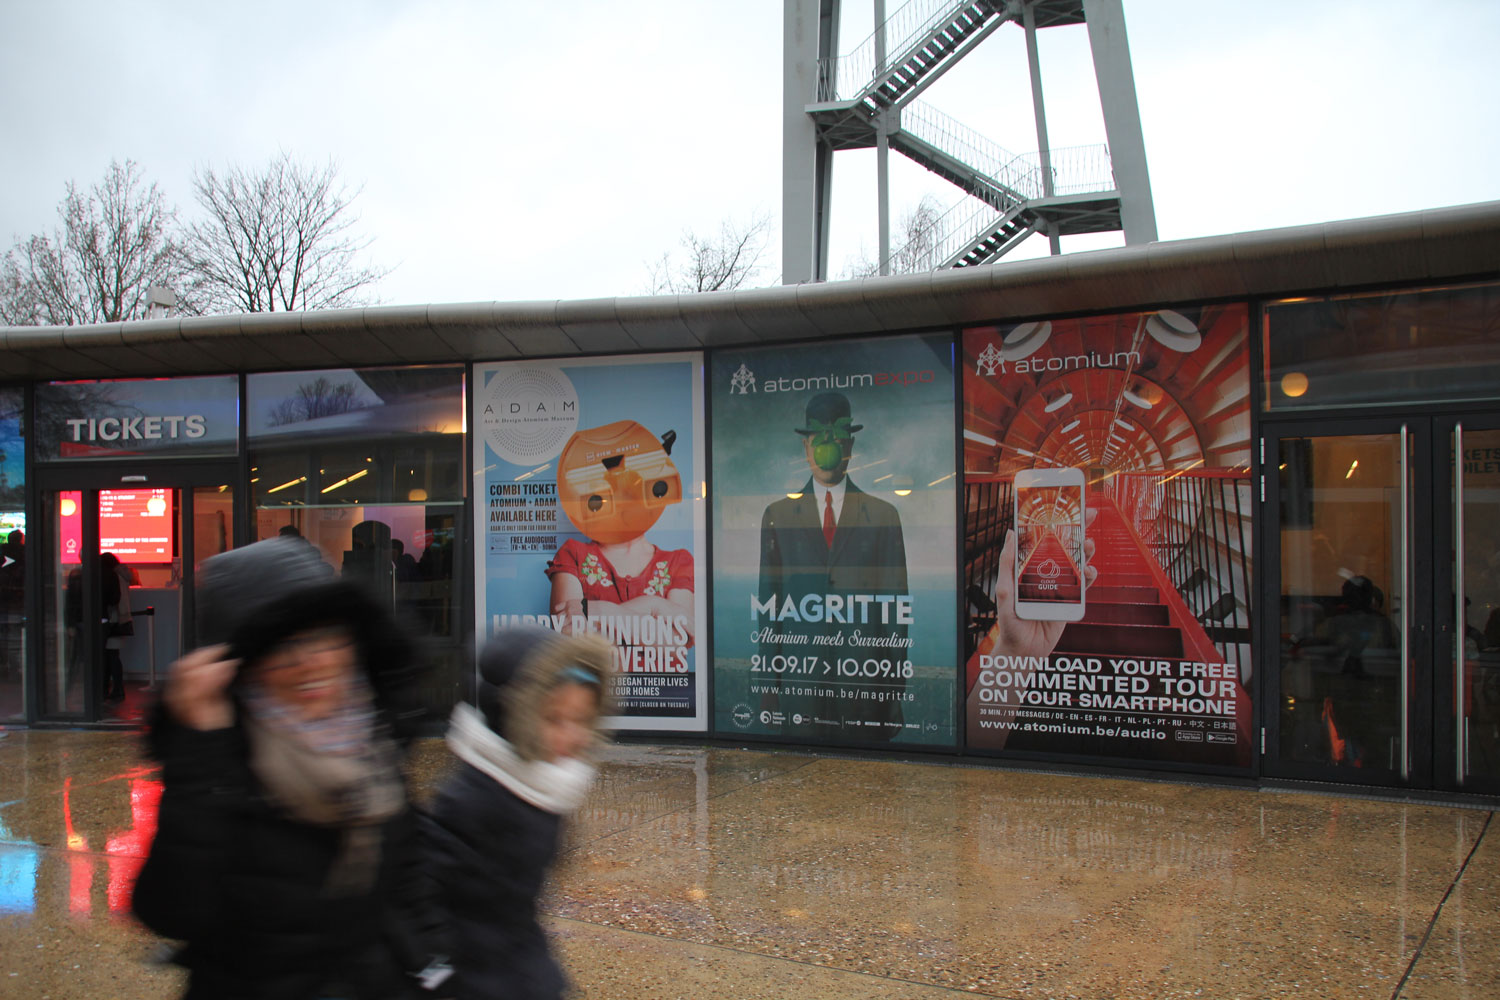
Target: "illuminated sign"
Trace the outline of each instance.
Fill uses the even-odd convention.
[[[100,551],[113,553],[125,564],[171,563],[175,548],[175,517],[169,488],[143,488],[139,489],[103,490],[99,494],[99,519]],[[62,558],[63,563],[78,563],[82,545],[81,494],[78,490],[61,493],[60,501]]]

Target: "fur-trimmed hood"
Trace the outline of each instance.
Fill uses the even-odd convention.
[[[418,712],[406,702],[415,677],[416,661],[412,644],[391,613],[359,584],[339,577],[307,542],[292,538],[273,538],[209,557],[198,571],[197,621],[199,644],[228,643],[234,656],[242,659],[241,674],[280,641],[299,631],[320,625],[339,624],[351,629],[378,708],[387,712],[396,735],[405,737]]]
[[[608,693],[613,664],[613,650],[609,643],[596,635],[570,636],[539,627],[518,627],[502,631],[488,642],[479,659],[480,680],[475,704],[490,729],[505,739],[525,761],[541,758],[541,707],[546,696],[561,682],[563,672],[570,667],[582,668],[598,678],[601,700],[601,714],[609,713]]]

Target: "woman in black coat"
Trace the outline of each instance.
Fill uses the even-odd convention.
[[[492,639],[481,657],[477,705],[461,704],[455,709],[447,740],[461,764],[436,795],[422,829],[425,880],[447,922],[454,978],[443,988],[460,999],[497,998],[508,1000],[556,1000],[567,990],[567,980],[551,953],[537,914],[537,901],[555,856],[563,817],[582,803],[595,771],[587,759],[597,739],[596,726],[613,657],[612,647],[597,637],[568,637],[539,628],[511,630]]]
[[[136,885],[133,910],[150,929],[184,943],[175,960],[190,970],[187,997],[369,1000],[409,995],[414,981],[402,971],[424,963],[421,912],[404,900],[414,867],[415,822],[400,769],[404,746],[401,696],[410,672],[410,650],[387,614],[353,585],[332,578],[326,565],[302,542],[277,538],[210,558],[199,575],[200,633],[213,644],[174,663],[148,737],[151,753],[161,762],[164,787],[157,836]]]

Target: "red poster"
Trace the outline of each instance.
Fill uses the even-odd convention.
[[[1248,307],[1237,304],[974,328],[963,334],[967,734],[970,748],[1241,767],[1250,766],[1250,569],[1251,517]]]

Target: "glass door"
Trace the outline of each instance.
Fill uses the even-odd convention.
[[[193,580],[200,561],[232,546],[234,531],[234,492],[227,477],[215,485],[122,485],[105,488],[43,489],[41,495],[43,561],[39,615],[39,717],[44,721],[141,724],[168,665],[194,644]]]
[[[1500,415],[1445,416],[1279,425],[1264,436],[1266,538],[1274,539],[1263,582],[1265,607],[1280,609],[1264,623],[1263,647],[1270,655],[1263,714],[1266,773],[1279,776],[1492,794],[1500,793]]]
[[[1436,595],[1438,696],[1436,783],[1439,787],[1490,794],[1500,793],[1500,418],[1468,417],[1442,422],[1437,429],[1438,444],[1444,449],[1446,482],[1439,485],[1438,533],[1450,543],[1444,548],[1451,553],[1447,573],[1440,573]]]
[[[1425,423],[1363,421],[1341,427],[1322,422],[1306,430],[1287,428],[1266,436],[1263,467],[1267,482],[1268,538],[1279,540],[1279,552],[1269,553],[1267,608],[1277,608],[1275,637],[1263,646],[1274,658],[1266,680],[1266,770],[1283,776],[1398,785],[1423,783],[1431,761],[1425,742],[1423,683],[1429,668],[1418,639],[1427,626],[1412,583],[1426,572],[1425,547],[1413,543],[1427,521],[1417,502],[1423,483],[1419,446],[1428,432]]]

